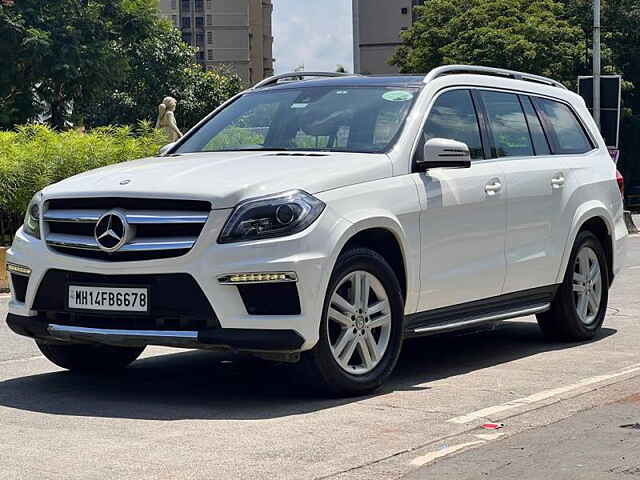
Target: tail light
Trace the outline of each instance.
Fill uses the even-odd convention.
[[[621,194],[624,198],[624,179],[622,175],[619,171],[620,170],[616,170],[616,180]]]

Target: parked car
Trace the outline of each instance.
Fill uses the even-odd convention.
[[[380,387],[395,368],[404,338],[491,326],[503,320],[535,314],[544,334],[552,340],[581,341],[593,338],[604,323],[610,285],[623,263],[627,233],[615,166],[582,98],[552,79],[516,72],[472,66],[444,66],[424,76],[372,76],[294,73],[273,77],[229,100],[156,158],[138,160],[85,173],[48,187],[34,196],[7,258],[13,288],[7,321],[14,332],[34,338],[45,357],[66,369],[98,372],[126,367],[149,345],[249,352],[263,358],[295,363],[311,384],[335,395],[359,395]]]

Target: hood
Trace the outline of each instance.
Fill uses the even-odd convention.
[[[353,184],[371,181],[392,176],[391,160],[384,154],[314,152],[288,152],[215,152],[182,154],[175,156],[147,158],[105,167],[80,174],[50,186],[44,190],[45,198],[122,196],[207,200],[213,202],[213,209],[230,208],[248,198],[277,193],[292,189],[300,189],[312,194]]]

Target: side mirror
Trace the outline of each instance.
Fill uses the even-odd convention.
[[[439,138],[432,138],[425,143],[423,161],[419,162],[420,166],[426,169],[437,168],[470,168],[471,164],[470,152],[468,147],[465,143],[449,139]]]
[[[163,156],[175,145],[175,141],[174,143],[170,143],[165,145],[159,149],[159,156]]]

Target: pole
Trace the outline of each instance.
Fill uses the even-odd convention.
[[[597,126],[600,128],[600,114],[601,108],[600,95],[601,91],[600,86],[601,64],[600,30],[601,27],[600,22],[600,0],[594,0],[594,5],[593,10],[594,15],[593,42],[593,116]]]
[[[353,32],[353,48],[354,64],[354,68],[353,72],[356,74],[360,73],[361,67],[360,44],[360,16],[359,0],[353,0],[352,3]]]

